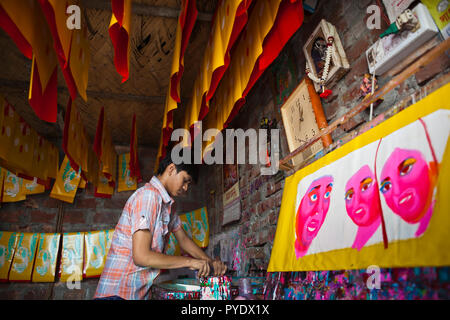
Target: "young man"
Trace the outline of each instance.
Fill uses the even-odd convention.
[[[193,270],[198,270],[198,276],[206,276],[212,271],[216,276],[225,274],[226,267],[221,261],[212,259],[188,237],[182,227],[179,216],[171,211],[171,207],[174,201],[172,197],[181,195],[187,192],[192,180],[197,180],[197,166],[184,164],[175,165],[168,155],[160,164],[157,174],[144,186],[138,189],[127,201],[115,230],[110,248],[103,271],[98,284],[94,299],[118,300],[123,299],[151,299],[151,287],[155,278],[159,275],[160,269],[170,269],[187,267]],[[164,249],[168,242],[170,232],[173,232],[182,250],[188,253],[191,257],[164,255]]]

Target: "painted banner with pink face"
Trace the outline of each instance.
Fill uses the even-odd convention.
[[[450,227],[450,194],[448,185],[442,181],[448,176],[447,141],[450,133],[449,84],[421,101],[403,111],[286,179],[279,219],[268,271],[292,271],[366,268],[373,264],[381,267],[439,265],[450,265],[448,231]]]

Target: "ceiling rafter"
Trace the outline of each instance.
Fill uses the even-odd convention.
[[[154,6],[138,3],[132,2],[132,13],[137,15],[148,16],[171,18],[177,19],[181,10],[167,7],[159,6]],[[82,6],[89,9],[107,10],[111,11],[111,0],[82,0]],[[211,22],[213,17],[213,13],[199,12],[198,11],[197,20],[205,22]]]

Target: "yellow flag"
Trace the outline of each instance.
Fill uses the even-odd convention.
[[[20,233],[18,236],[18,240],[13,260],[9,277],[9,281],[31,281],[32,272],[33,268],[36,251],[37,246],[39,238],[39,233]]]
[[[17,242],[16,232],[10,232],[0,231],[0,281],[7,281],[9,276],[10,269],[14,254]]]
[[[60,273],[60,282],[68,282],[81,281],[82,279],[83,260],[84,254],[84,232],[79,232],[75,233],[63,233],[63,242],[61,258]]]
[[[107,246],[108,243],[107,238],[107,230],[100,231],[85,232],[85,260],[83,273],[84,277],[88,278],[95,277],[99,277],[101,274],[105,263],[109,248]]]
[[[87,102],[87,93],[86,93],[88,82],[88,77],[90,61],[90,47],[89,40],[87,37],[87,29],[84,24],[81,29],[75,29],[73,33],[71,49],[70,54],[70,69],[79,93],[82,98]]]
[[[120,192],[125,191],[136,190],[137,188],[136,178],[130,176],[129,164],[130,160],[130,153],[125,153],[127,154],[121,154],[119,157],[119,169],[118,190],[116,191]]]
[[[37,250],[35,264],[33,270],[32,278],[32,282],[55,282],[55,276],[57,260],[61,234],[57,233],[41,233],[39,239],[38,249]]]
[[[46,192],[45,191],[45,186],[37,183],[37,178],[32,179],[34,180],[30,180],[24,179],[23,181],[25,193],[27,195],[38,194]]]
[[[74,171],[69,162],[66,155],[62,163],[56,179],[49,197],[64,201],[69,203],[73,203],[81,178],[80,174]]]
[[[26,199],[26,195],[23,183],[23,179],[18,177],[11,172],[6,170],[6,174],[4,179],[4,183],[3,190],[4,188],[3,197],[3,202],[15,202],[22,201]]]

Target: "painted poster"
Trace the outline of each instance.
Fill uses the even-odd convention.
[[[228,223],[239,220],[241,215],[239,183],[238,167],[235,160],[234,164],[223,164],[223,181],[224,185],[223,206],[223,218],[222,225],[228,224]]]
[[[60,282],[66,282],[81,281],[82,279],[83,260],[84,252],[84,233],[76,232],[78,233],[63,233],[63,243],[60,266]]]
[[[17,237],[18,237],[17,244],[9,276],[9,281],[15,281],[26,282],[31,281],[32,274],[34,263],[37,246],[39,238],[39,233],[19,233]]]
[[[270,67],[272,79],[272,84],[273,88],[275,107],[280,108],[284,103],[296,87],[297,85],[297,73],[296,68],[295,61],[293,57],[292,49],[288,46],[288,50],[284,50],[274,62]]]
[[[450,178],[450,147],[447,142],[450,131],[450,107],[448,100],[450,85],[448,84],[424,99],[361,135],[286,179],[278,223],[268,271],[294,271],[360,269],[373,265],[382,267],[438,266],[450,264],[450,241],[448,234],[450,223],[450,207],[447,184]]]
[[[83,276],[87,278],[95,277],[99,277],[101,275],[106,259],[109,248],[107,246],[107,230],[100,231],[85,232],[85,259],[83,272]]]
[[[209,228],[208,217],[206,207],[202,207],[193,211],[180,215],[180,219],[182,223],[184,229],[188,235],[199,247],[204,248],[208,247],[209,241]]]
[[[0,282],[5,282],[8,280],[10,269],[14,254],[17,241],[17,232],[10,232],[0,231]]]
[[[38,249],[37,250],[35,263],[32,276],[32,282],[54,282],[55,278],[56,266],[61,234],[57,233],[41,233],[39,239]]]
[[[118,188],[118,192],[126,191],[135,190],[137,189],[137,185],[136,178],[131,177],[130,175],[130,171],[129,167],[130,163],[130,153],[127,153],[119,155],[119,167]]]

